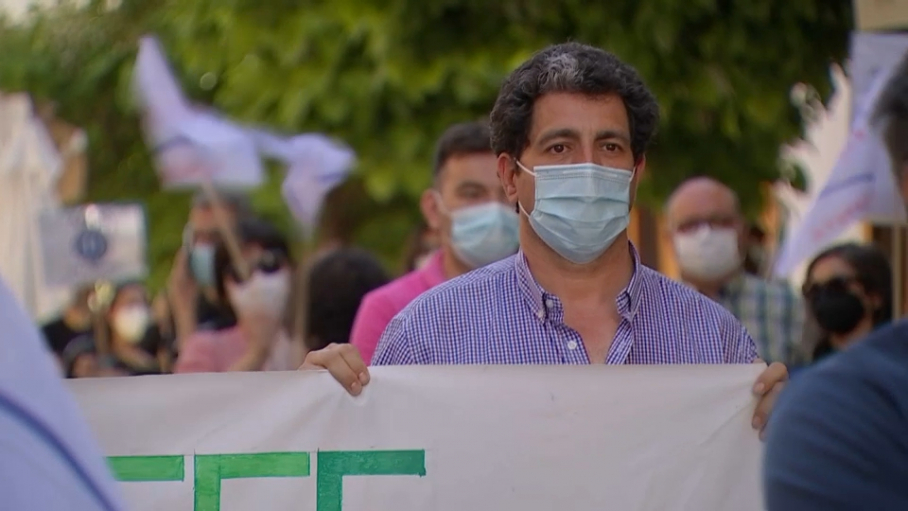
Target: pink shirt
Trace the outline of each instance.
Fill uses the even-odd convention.
[[[424,292],[446,281],[444,274],[441,251],[437,251],[423,268],[411,272],[365,295],[355,318],[349,342],[358,348],[364,361],[370,363],[381,335],[393,317],[406,307],[411,301]]]
[[[197,331],[188,338],[184,348],[180,353],[174,368],[174,373],[226,372],[245,355],[249,343],[239,326],[227,329],[212,331]],[[276,341],[270,357],[261,370],[267,371],[296,369],[299,365],[294,359],[295,356],[290,341],[282,334]]]

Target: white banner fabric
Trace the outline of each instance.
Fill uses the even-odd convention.
[[[371,383],[360,397],[348,396],[326,372],[304,372],[180,375],[73,381],[70,385],[122,484],[131,511],[186,510],[438,511],[491,510],[753,511],[762,509],[759,476],[761,445],[750,425],[755,401],[750,389],[763,366],[618,366],[373,367]]]

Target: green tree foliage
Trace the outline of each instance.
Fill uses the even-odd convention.
[[[555,41],[578,40],[606,48],[637,67],[659,99],[664,114],[659,136],[650,154],[641,197],[655,206],[682,180],[693,175],[712,175],[734,186],[750,213],[760,206],[759,184],[779,178],[778,147],[800,134],[801,121],[788,99],[790,87],[799,81],[813,84],[825,97],[829,92],[828,65],[844,59],[852,17],[850,0],[623,0],[610,2],[518,0],[494,2],[471,0],[345,0],[296,2],[289,0],[123,0],[119,8],[108,12],[93,4],[81,9],[66,7],[37,16],[33,25],[0,28],[0,89],[23,89],[58,102],[62,116],[90,130],[93,200],[137,198],[147,201],[152,220],[152,255],[160,279],[178,242],[186,207],[158,189],[128,98],[128,84],[138,37],[148,31],[159,35],[189,95],[243,121],[291,132],[322,131],[347,141],[361,157],[356,178],[335,196],[346,201],[331,208],[346,219],[339,224],[354,226],[353,239],[393,260],[416,217],[415,198],[431,182],[430,160],[435,139],[449,123],[486,116],[504,76],[535,51]],[[269,215],[283,217],[276,174],[256,199]]]

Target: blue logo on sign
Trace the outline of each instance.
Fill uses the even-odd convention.
[[[108,249],[108,242],[106,237],[100,230],[88,228],[80,233],[76,238],[74,247],[77,255],[86,260],[92,263],[97,263],[103,259]]]

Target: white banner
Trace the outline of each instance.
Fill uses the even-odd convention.
[[[378,367],[372,369],[373,380],[361,397],[351,397],[325,372],[210,374],[79,380],[70,384],[122,484],[131,511],[180,510],[442,511],[487,510],[755,511],[762,509],[759,475],[761,445],[750,425],[755,402],[750,390],[762,366],[621,366]]]
[[[145,211],[143,205],[124,203],[100,203],[45,211],[39,219],[40,236],[45,282],[49,285],[71,288],[100,281],[121,282],[131,280],[143,280],[147,275],[147,232]]]

